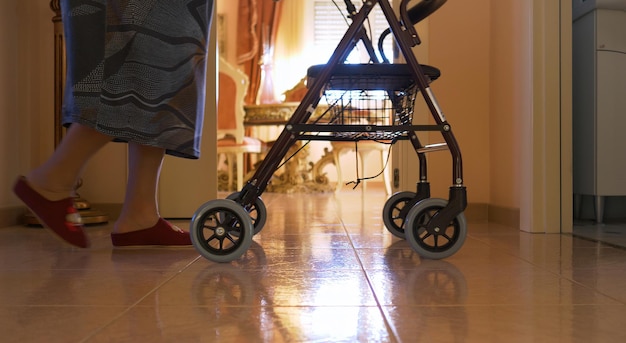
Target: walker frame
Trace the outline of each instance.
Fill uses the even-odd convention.
[[[193,245],[202,256],[214,262],[229,262],[240,258],[250,246],[253,238],[265,225],[267,210],[260,196],[264,191],[291,147],[299,140],[336,140],[349,141],[372,140],[392,144],[400,140],[409,140],[419,159],[419,178],[415,192],[404,191],[394,194],[387,200],[383,209],[383,219],[386,227],[395,236],[406,239],[412,248],[423,258],[436,259],[446,258],[457,252],[463,244],[467,233],[467,224],[463,212],[467,205],[460,147],[429,85],[440,74],[436,68],[419,64],[411,49],[421,42],[414,26],[442,6],[447,0],[423,0],[408,9],[409,0],[401,0],[399,16],[395,14],[388,0],[364,0],[358,12],[350,0],[344,0],[352,21],[326,65],[310,67],[308,71],[308,91],[257,169],[241,190],[230,195],[225,199],[211,200],[199,207],[191,219],[190,232]],[[388,64],[380,47],[384,36],[379,39],[379,47],[383,60],[379,62],[364,25],[374,6],[380,7],[390,27],[383,35],[391,34],[406,64]],[[426,153],[448,148],[452,158],[452,183],[447,200],[431,198],[427,172]],[[422,97],[435,123],[431,125],[413,125],[414,102],[419,93]],[[372,60],[370,64],[351,65],[343,63],[359,41],[364,43]],[[418,138],[418,132],[439,131],[445,143],[423,146]],[[324,96],[329,104],[329,110],[322,117],[311,118]]]

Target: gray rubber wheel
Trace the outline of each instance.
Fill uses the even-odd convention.
[[[212,200],[202,205],[194,214],[190,226],[190,232],[192,244],[199,253],[208,260],[219,263],[230,262],[239,258],[245,253],[252,243],[253,231],[253,225],[249,214],[240,205],[233,201],[228,199]]]
[[[404,191],[393,194],[385,203],[382,215],[384,224],[388,231],[392,233],[394,236],[405,239],[404,223],[406,218],[401,215],[401,212],[407,203],[414,199],[418,195],[414,192]]]
[[[429,259],[441,259],[449,257],[458,251],[462,246],[465,240],[467,233],[467,223],[463,213],[458,215],[444,228],[439,228],[438,232],[434,233],[429,233],[426,229],[427,224],[436,213],[447,206],[448,201],[443,199],[429,198],[421,201],[411,208],[407,216],[405,223],[405,231],[406,239],[409,244],[421,257]]]
[[[267,210],[263,200],[258,196],[254,203],[250,207],[243,207],[249,214],[254,227],[253,232],[254,235],[258,234],[263,228],[266,222],[267,214]],[[226,199],[232,200],[236,200],[239,196],[240,192],[236,192],[229,195]]]

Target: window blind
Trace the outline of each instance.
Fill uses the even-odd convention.
[[[316,48],[316,52],[328,59],[345,33],[351,21],[347,16],[348,15],[344,1],[340,0],[315,0],[314,5],[314,44]],[[364,26],[368,32],[373,31],[373,34],[369,34],[375,48],[377,50],[378,38],[383,31],[389,27],[386,19],[379,6],[376,6],[369,15],[369,24],[366,20]],[[363,63],[369,61],[368,53],[362,46],[358,46],[352,53],[348,59],[348,63]],[[392,39],[387,38],[385,41],[384,51],[389,59],[392,55]],[[362,1],[353,1],[358,11],[362,5]]]

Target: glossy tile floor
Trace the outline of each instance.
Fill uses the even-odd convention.
[[[88,250],[75,249],[61,243],[43,229],[18,227],[0,229],[0,331],[2,342],[620,342],[626,341],[626,250],[567,235],[530,234],[488,223],[468,223],[468,240],[457,254],[444,260],[422,260],[404,242],[390,235],[382,225],[381,212],[386,198],[382,191],[369,188],[365,194],[357,190],[333,194],[263,194],[268,211],[268,222],[242,260],[228,264],[215,264],[203,258],[193,249],[112,250],[106,225],[88,228],[94,246]]]
[[[574,222],[573,233],[575,236],[601,242],[618,247],[626,248],[626,223],[622,220],[612,220],[602,223],[597,223],[592,220],[575,220]]]

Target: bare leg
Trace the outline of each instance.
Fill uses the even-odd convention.
[[[90,127],[79,124],[72,124],[65,136],[53,154],[44,164],[33,170],[26,177],[29,184],[44,197],[50,200],[59,200],[71,196],[78,177],[89,159],[101,148],[113,138],[109,136],[98,132]]]
[[[153,226],[159,220],[159,214],[157,200],[157,190],[160,173],[164,155],[164,149],[142,145],[135,143],[129,143],[129,174],[124,203],[121,213],[114,226],[113,233],[124,233],[148,228]]]

